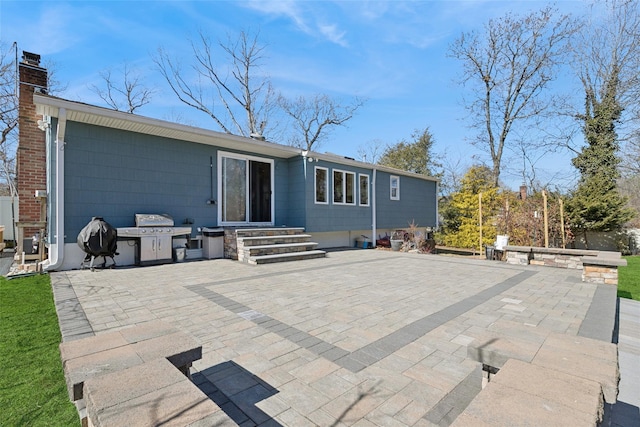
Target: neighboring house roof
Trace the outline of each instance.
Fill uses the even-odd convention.
[[[281,158],[292,158],[298,156],[309,157],[350,166],[380,170],[393,174],[410,176],[431,181],[440,181],[436,178],[387,167],[358,161],[350,158],[328,153],[305,152],[298,148],[210,130],[118,111],[106,108],[43,94],[34,93],[34,100],[37,113],[47,116],[59,118],[62,112],[66,120],[168,138],[203,144]]]

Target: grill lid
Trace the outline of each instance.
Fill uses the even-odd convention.
[[[169,227],[174,226],[174,220],[170,215],[166,214],[135,214],[135,223],[137,227],[147,227],[160,226]]]

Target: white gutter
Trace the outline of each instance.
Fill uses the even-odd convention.
[[[371,199],[372,211],[372,247],[376,247],[377,235],[377,216],[376,195],[376,191],[377,171],[376,167],[373,167],[372,188],[372,195]]]
[[[58,269],[62,266],[64,259],[64,246],[65,242],[64,231],[64,149],[65,142],[64,141],[66,129],[66,110],[60,107],[59,111],[55,145],[56,149],[56,162],[55,166],[56,182],[55,196],[56,216],[56,221],[55,225],[56,233],[56,245],[51,245],[54,250],[49,252],[48,265],[43,266],[45,271],[54,271]]]

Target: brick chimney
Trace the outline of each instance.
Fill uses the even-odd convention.
[[[19,64],[19,125],[18,145],[16,157],[16,176],[19,205],[18,222],[36,222],[41,221],[41,205],[45,201],[35,197],[35,190],[46,190],[46,139],[45,132],[39,128],[38,120],[42,120],[42,116],[38,117],[33,100],[34,91],[46,93],[47,87],[47,70],[40,66],[40,55],[23,51],[22,60]],[[38,229],[25,228],[25,237],[31,236]]]
[[[521,185],[519,189],[519,198],[522,200],[526,200],[527,196],[527,190],[528,190],[526,185]]]

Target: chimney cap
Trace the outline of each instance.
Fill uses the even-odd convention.
[[[40,66],[40,62],[41,56],[38,54],[33,53],[25,51],[23,51],[23,55],[22,57],[23,63],[30,65],[39,67]]]

